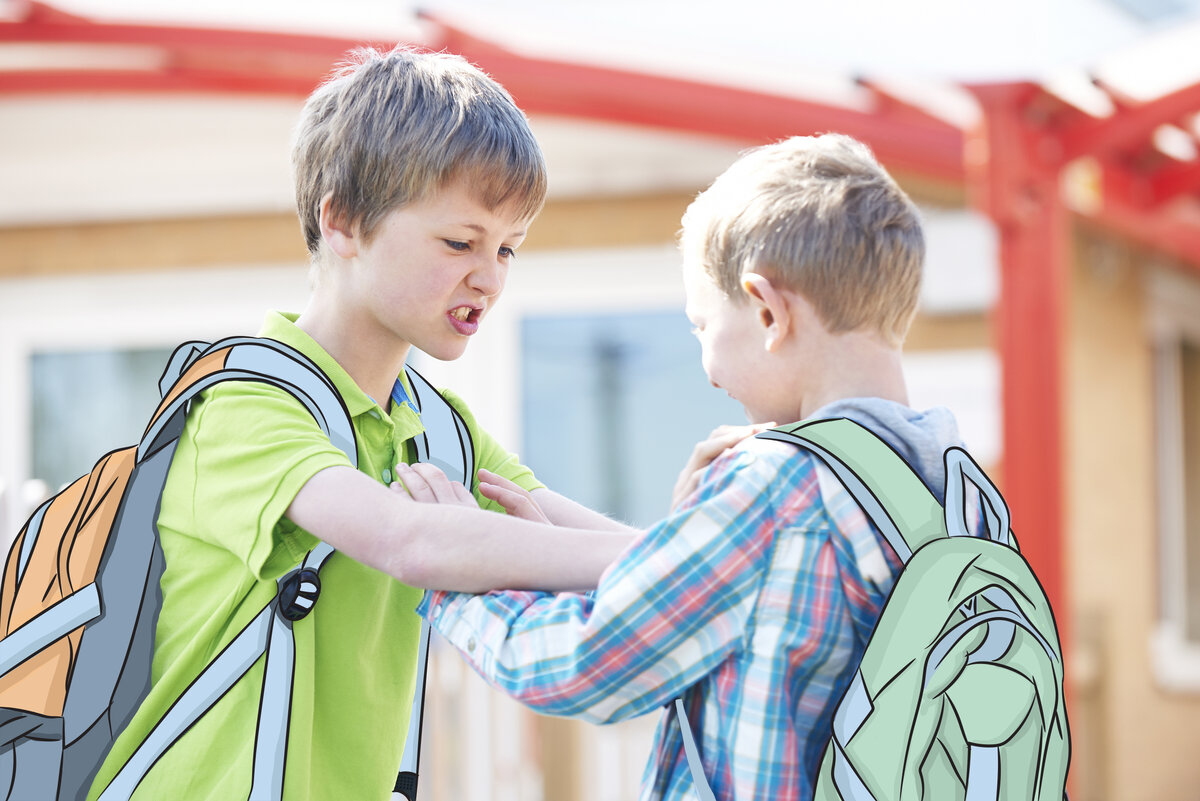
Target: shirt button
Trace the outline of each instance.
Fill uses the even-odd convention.
[[[369,413],[371,417],[377,420],[381,420],[381,416],[378,410],[372,409]]]
[[[441,617],[443,610],[443,606],[440,604],[436,604],[433,609],[433,613],[435,617]]]
[[[392,473],[390,469],[384,469],[381,475],[382,480],[386,484],[391,484],[392,480]]]
[[[476,642],[474,638],[470,637],[467,642],[467,650],[469,653],[473,653],[476,647]]]

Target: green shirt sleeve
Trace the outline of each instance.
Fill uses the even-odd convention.
[[[256,578],[275,577],[289,570],[319,541],[282,517],[299,491],[316,473],[333,466],[350,466],[350,460],[331,442],[305,408],[284,390],[257,382],[225,382],[205,392],[199,409],[193,411],[181,438],[164,495],[163,512],[178,519],[159,519],[161,524],[224,549],[241,561]]]

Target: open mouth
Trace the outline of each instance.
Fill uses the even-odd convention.
[[[478,329],[483,310],[467,305],[452,308],[447,315],[452,325],[459,334],[468,336],[474,334]]]

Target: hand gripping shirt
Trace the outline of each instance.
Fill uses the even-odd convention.
[[[719,799],[791,801],[810,799],[836,704],[847,687],[899,569],[900,561],[832,473],[807,452],[779,442],[748,440],[710,465],[695,493],[670,516],[646,532],[605,573],[594,595],[511,592],[483,595],[429,592],[420,609],[486,680],[537,711],[603,723],[635,717],[665,707],[642,785],[641,799],[695,799],[695,793],[672,700],[683,697],[712,789]]]
[[[293,568],[318,541],[283,516],[298,491],[317,471],[349,463],[297,401],[278,388],[250,382],[227,382],[208,390],[192,409],[171,466],[158,521],[166,566],[161,582],[163,602],[157,628],[150,694],[117,742],[93,784],[91,798],[98,794],[184,689],[276,593],[276,579]],[[413,612],[422,592],[338,553],[321,569],[321,593],[312,614],[295,623],[295,666],[283,793],[289,801],[389,798],[399,767],[414,689],[419,619]],[[166,751],[140,784],[133,798],[225,801],[248,797],[263,667],[263,659]],[[314,361],[332,380],[350,412],[357,440],[359,469],[386,485],[397,461],[413,461],[412,438],[422,431],[418,416],[404,404],[394,403],[386,411],[364,394],[339,365],[285,315],[270,314],[260,334],[291,345]],[[442,394],[463,416],[474,440],[476,463],[531,489],[542,485],[480,429],[461,400],[446,391]]]

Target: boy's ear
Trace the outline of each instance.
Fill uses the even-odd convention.
[[[774,351],[783,343],[793,326],[793,312],[786,293],[782,291],[767,277],[759,273],[747,272],[742,275],[742,289],[746,292],[755,308],[758,320],[764,329],[766,350]]]
[[[333,203],[333,193],[328,193],[321,200],[319,207],[319,228],[323,239],[333,253],[342,259],[349,259],[357,255],[358,240],[352,227],[344,223],[342,218],[337,212]]]

